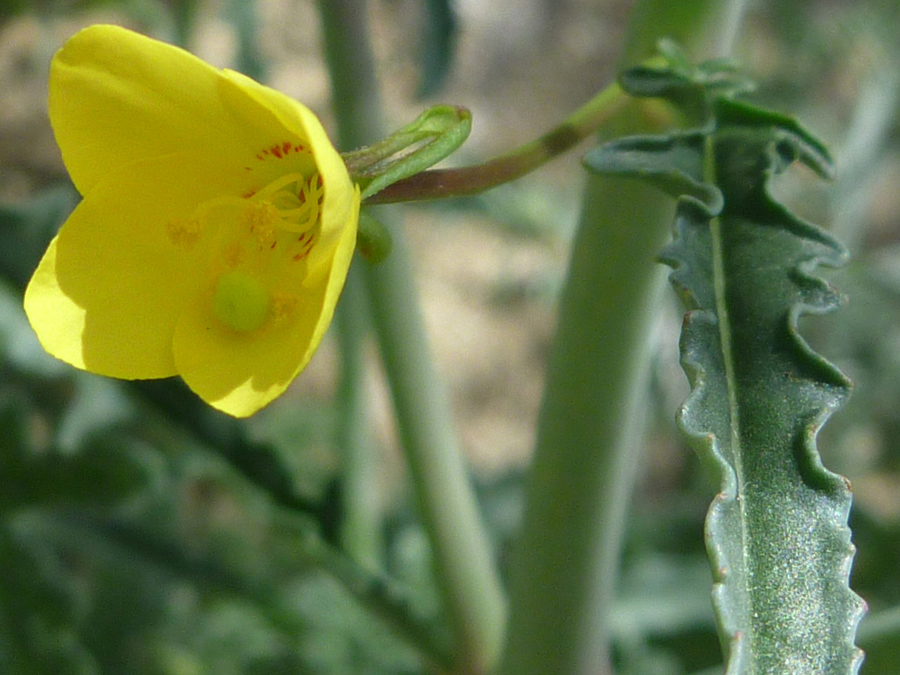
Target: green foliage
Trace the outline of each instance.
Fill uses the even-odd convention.
[[[619,139],[590,153],[585,162],[594,171],[641,177],[668,191],[682,194],[675,216],[675,241],[662,255],[675,269],[670,279],[689,309],[682,335],[682,362],[694,389],[678,415],[681,426],[722,483],[707,518],[707,543],[715,580],[714,599],[729,673],[849,673],[858,670],[862,656],[852,641],[865,604],[848,587],[848,570],[853,553],[847,521],[851,496],[846,480],[824,469],[814,444],[820,428],[849,395],[850,383],[843,374],[811,350],[797,330],[802,314],[827,312],[839,304],[836,292],[814,275],[817,265],[840,265],[847,253],[826,232],[796,217],[770,196],[770,180],[797,159],[821,175],[830,174],[830,159],[823,146],[789,118],[710,95],[711,120],[704,127],[663,136]],[[683,104],[686,87],[673,87],[665,72],[650,75],[633,79],[635,95],[678,93],[671,98]]]
[[[18,286],[0,286],[0,507],[0,673],[15,675],[123,673],[146,675],[194,673],[342,672],[413,673],[418,662],[412,650],[394,637],[391,627],[415,612],[419,626],[400,633],[425,633],[436,620],[433,604],[417,609],[408,588],[357,567],[326,542],[337,537],[342,499],[334,490],[336,459],[321,449],[333,445],[333,409],[320,403],[301,406],[299,414],[289,406],[274,406],[247,425],[209,409],[177,381],[117,383],[69,370],[41,352],[21,310],[21,285],[73,200],[68,187],[3,210],[0,223],[7,245],[0,257],[0,271]]]
[[[678,199],[675,242],[662,253],[688,310],[681,355],[695,388],[678,416],[697,455],[682,450],[670,426],[678,386],[662,356],[654,365],[652,393],[640,402],[652,422],[646,445],[654,454],[626,525],[629,488],[621,465],[597,460],[595,423],[615,427],[623,389],[607,386],[636,354],[622,305],[656,268],[634,252],[659,249],[659,236],[611,217],[585,236],[605,254],[580,253],[590,281],[578,290],[587,306],[605,308],[573,329],[597,371],[575,366],[562,384],[570,417],[555,420],[576,438],[579,457],[554,449],[561,496],[530,505],[548,518],[557,577],[565,581],[609,564],[616,588],[562,583],[527,608],[558,634],[582,619],[573,607],[604,607],[608,623],[614,672],[620,675],[720,675],[722,643],[730,675],[741,673],[853,673],[864,648],[863,674],[891,675],[900,651],[900,510],[896,498],[900,481],[900,250],[896,245],[897,55],[880,53],[897,23],[896,0],[841,4],[757,2],[744,55],[761,71],[756,98],[814,119],[842,160],[838,186],[804,201],[812,173],[831,176],[829,152],[790,117],[734,102],[751,87],[730,61],[718,59],[695,65],[672,43],[662,44],[667,68],[651,63],[622,73],[620,85],[638,98],[622,118],[680,130],[621,140],[589,152],[586,164],[598,173],[639,178]],[[78,373],[45,356],[21,313],[21,292],[50,238],[78,200],[72,186],[54,182],[41,163],[14,167],[32,197],[0,204],[0,671],[14,675],[350,674],[465,673],[441,578],[459,571],[422,526],[423,501],[386,482],[380,456],[361,472],[383,500],[367,522],[377,528],[374,569],[359,564],[343,544],[349,487],[341,403],[295,391],[253,419],[239,422],[208,409],[177,381],[117,383]],[[3,27],[30,11],[49,22],[71,10],[102,6],[161,36],[195,47],[200,26],[214,16],[229,23],[236,41],[235,67],[260,77],[280,45],[261,45],[256,3],[233,0],[212,11],[189,1],[7,2],[0,3]],[[478,481],[478,510],[505,581],[520,572],[525,469]],[[391,62],[380,74],[418,75],[419,94],[431,96],[443,86],[454,56],[458,26],[450,0],[420,0],[421,58],[409,68]],[[574,206],[541,175],[501,190],[509,220],[540,223],[539,237],[567,246]],[[384,368],[408,377],[406,415],[427,426],[441,397],[416,389],[416,374],[433,371],[425,354],[398,340]],[[354,59],[340,78],[352,90],[369,81],[345,138],[355,148],[376,123],[374,74]],[[705,2],[638,2],[633,25],[666,23],[683,38],[701,30],[688,10]],[[799,322],[836,306],[839,295],[818,278],[818,266],[842,263],[846,254],[831,235],[792,214],[782,202],[818,221],[831,220],[855,254],[852,263],[828,275],[853,301],[837,315]],[[643,186],[618,181],[608,210],[636,216],[672,205],[647,199]],[[388,322],[399,326],[415,285],[408,274],[379,284]],[[817,438],[826,464],[853,479],[854,588],[873,607],[860,622],[862,603],[850,590],[849,489],[818,457]],[[617,545],[591,547],[566,532],[594,532],[601,519],[625,538],[620,570]],[[338,40],[355,48],[369,38],[363,12],[343,14]],[[370,309],[363,300],[353,338],[371,366]],[[469,520],[442,506],[439,496],[430,501],[437,527],[464,529]],[[440,126],[461,143],[469,120],[439,117]],[[435,468],[445,449],[424,442],[420,467]],[[840,142],[850,116],[858,123],[855,154]],[[633,36],[635,53],[649,54],[657,38],[646,32]],[[850,401],[848,379],[814,352],[828,354],[859,383]],[[529,97],[510,107],[509,118],[530,119]],[[472,201],[447,205],[458,219],[471,216]],[[364,377],[349,384],[364,400],[372,388]],[[655,317],[659,308],[634,304],[627,312]],[[712,493],[706,532],[712,575],[700,529]],[[537,55],[567,48],[542,42],[530,46]],[[577,489],[593,509],[569,509]],[[509,293],[493,307],[511,320]],[[321,0],[325,8],[361,6],[341,0]],[[440,135],[426,126],[416,148]],[[780,176],[795,161],[813,169]],[[556,480],[551,471],[533,477],[540,486]],[[599,490],[590,477],[603,474],[610,490]],[[455,561],[477,558],[460,546]],[[373,447],[382,441],[362,423]],[[388,229],[397,213],[380,212]],[[291,33],[291,50],[305,38]],[[337,104],[350,96],[337,86]]]
[[[421,46],[421,69],[419,89],[418,93],[420,97],[427,97],[435,94],[440,90],[450,70],[453,59],[458,26],[452,0],[425,0],[425,20]]]

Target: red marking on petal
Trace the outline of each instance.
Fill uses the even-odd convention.
[[[260,160],[264,160],[268,157],[275,157],[281,159],[292,153],[309,153],[309,149],[302,143],[294,143],[291,141],[283,141],[263,149],[255,156]]]

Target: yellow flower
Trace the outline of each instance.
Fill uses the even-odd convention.
[[[332,318],[354,250],[359,209],[359,191],[313,112],[296,102],[235,72],[218,70],[182,50],[115,26],[98,25],[85,29],[70,39],[52,60],[48,112],[65,164],[83,199],[48,248],[25,293],[25,310],[44,348],[58,358],[87,371],[124,379],[162,378],[178,374],[207,403],[234,416],[249,416],[281,394],[309,361]]]

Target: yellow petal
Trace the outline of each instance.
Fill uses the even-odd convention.
[[[281,107],[302,109],[303,119],[316,119],[309,111],[281,94],[257,84],[255,88],[269,93],[257,97],[248,95],[246,88],[234,86],[231,77],[183,50],[117,26],[97,25],[84,29],[68,40],[52,61],[50,75],[49,116],[67,168],[78,190],[85,195],[104,174],[117,172],[131,162],[173,154],[220,153],[222,163],[231,165],[235,171],[260,170],[259,183],[264,184],[286,169],[277,162],[260,162],[263,151],[285,145],[308,145],[302,123],[286,127],[284,116],[269,111],[276,99]],[[307,158],[300,168],[306,174],[313,164]]]
[[[72,302],[59,288],[56,272],[56,247],[58,238],[54,237],[27,286],[24,298],[24,307],[28,318],[42,345],[47,352],[73,365],[84,368],[80,336],[84,330],[85,318],[85,310]]]
[[[208,151],[233,142],[233,132],[218,96],[217,84],[220,74],[217,70],[185,51],[117,26],[95,25],[81,31],[67,41],[54,57],[51,65],[49,91],[49,115],[65,163],[77,188],[84,194],[105,174],[134,161],[203,148]]]
[[[50,117],[67,167],[84,198],[48,251],[26,292],[28,315],[48,351],[81,368],[121,378],[159,377],[179,373],[206,401],[238,417],[251,414],[280,394],[309,360],[330,323],[354,249],[360,194],[317,118],[301,104],[236,73],[216,70],[184,51],[115,26],[93,26],[74,36],[55,57],[51,68]],[[231,330],[213,316],[211,278],[202,254],[189,250],[190,228],[173,236],[167,225],[190,217],[202,202],[249,196],[291,172],[322,179],[323,194],[317,242],[309,257],[300,300],[289,322],[255,329],[257,318],[231,322],[247,330]]]
[[[239,191],[241,175],[234,177],[223,171],[218,157],[173,156],[129,164],[118,174],[99,181],[67,220],[42,260],[25,293],[25,312],[47,352],[77,367],[99,374],[128,379],[157,378],[176,374],[171,345],[174,328],[183,307],[207,283],[205,258],[183,246],[174,245],[167,226],[191,215],[198,203],[218,195],[225,185]],[[197,171],[185,172],[183,168],[188,159]]]
[[[185,312],[176,328],[173,346],[178,371],[187,384],[209,404],[235,417],[246,417],[256,412],[281,394],[307,364],[318,346],[331,321],[337,301],[344,284],[355,246],[356,216],[351,199],[351,210],[342,235],[332,253],[330,268],[320,283],[311,288],[305,288],[289,324],[253,333],[240,333],[224,327],[209,310],[209,300],[200,298]]]
[[[315,162],[315,169],[323,179],[324,197],[321,236],[328,249],[342,236],[354,198],[358,201],[358,190],[351,181],[345,163],[330,140],[318,118],[306,107],[282,93],[259,84],[253,80],[236,72],[225,70],[225,80],[221,86],[222,98],[231,113],[240,121],[242,128],[258,127],[264,119],[267,129],[277,125],[295,132],[303,139]],[[266,110],[266,115],[261,114],[259,110]],[[263,134],[265,130],[261,129],[256,133]]]
[[[346,213],[347,221],[335,248],[330,273],[328,278],[322,312],[320,316],[311,341],[314,350],[318,345],[330,324],[346,278],[356,247],[356,239],[360,205],[360,192],[358,186],[354,186],[352,197],[344,206],[343,213]]]

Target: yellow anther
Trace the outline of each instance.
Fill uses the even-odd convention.
[[[188,249],[192,248],[202,235],[204,224],[201,218],[196,215],[193,215],[187,218],[173,218],[167,224],[167,234],[171,242],[176,245]]]
[[[268,201],[257,201],[248,205],[245,215],[245,220],[247,227],[259,244],[264,245],[270,244],[274,241],[275,233],[275,228],[280,219],[280,210]]]
[[[239,266],[246,259],[246,252],[239,242],[233,241],[226,245],[222,253],[222,258],[226,267],[233,269]]]
[[[275,323],[281,323],[288,319],[291,314],[294,310],[297,304],[297,298],[291,295],[278,293],[273,295],[271,305],[271,313]]]

